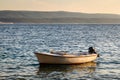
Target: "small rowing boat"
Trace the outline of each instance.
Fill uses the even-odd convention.
[[[90,53],[84,54],[78,54],[80,55],[76,54],[67,54],[69,53],[65,54],[60,54],[60,51],[58,55],[58,53],[47,53],[35,52],[35,54],[40,64],[79,64],[84,63],[91,62],[95,60],[97,60],[95,59],[99,56],[98,55],[97,53],[91,53],[89,54]]]

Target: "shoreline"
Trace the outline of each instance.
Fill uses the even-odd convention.
[[[17,23],[9,22],[11,23],[7,22],[9,23],[5,22],[0,22],[0,24],[120,24],[120,23],[46,23],[48,22],[44,23]]]

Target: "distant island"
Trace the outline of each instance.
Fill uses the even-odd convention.
[[[99,13],[93,14],[84,13],[74,12],[58,11],[0,11],[0,23],[120,23],[120,15],[114,14],[97,14]]]

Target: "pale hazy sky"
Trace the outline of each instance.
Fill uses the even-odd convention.
[[[67,11],[78,12],[93,13],[107,13],[120,14],[120,0],[0,0],[0,10],[28,10],[32,11],[30,10],[35,11]]]

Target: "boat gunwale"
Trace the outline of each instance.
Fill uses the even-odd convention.
[[[94,54],[84,54],[78,55],[70,54],[66,55],[54,54],[48,53],[50,54],[46,53],[35,52],[36,55],[41,55],[48,56],[55,57],[68,58],[74,58],[87,57],[97,56],[99,54],[92,53]]]

